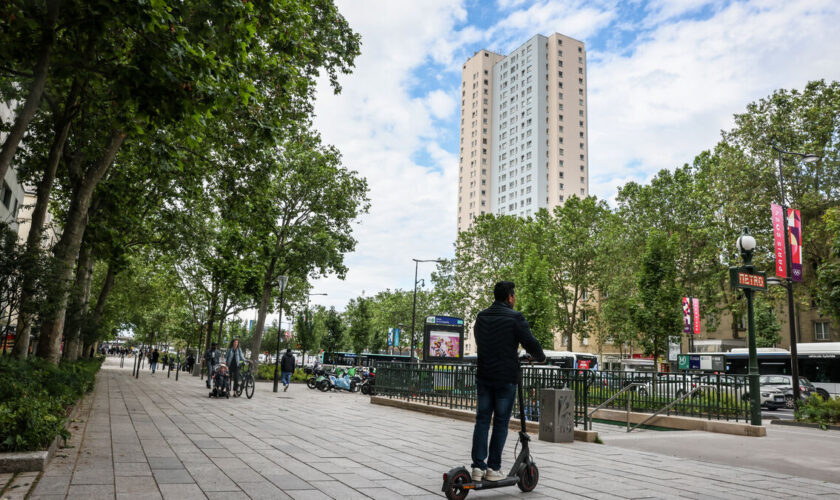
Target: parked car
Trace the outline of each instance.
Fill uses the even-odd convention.
[[[773,411],[786,406],[786,398],[784,392],[776,387],[771,385],[760,385],[760,396],[761,406]],[[745,397],[749,397],[749,393],[747,393]]]
[[[794,408],[793,397],[792,375],[763,375],[759,378],[761,386],[771,386],[775,387],[783,392],[785,396],[785,408]],[[808,399],[812,394],[817,392],[816,388],[806,377],[799,377],[800,387],[800,400]]]

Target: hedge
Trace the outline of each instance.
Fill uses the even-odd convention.
[[[255,377],[258,380],[269,380],[273,381],[274,377],[274,371],[275,369],[274,364],[260,364],[257,369],[257,373]],[[291,380],[293,382],[305,382],[309,376],[304,372],[302,368],[296,368],[292,375]]]
[[[800,405],[795,415],[796,421],[818,423],[823,429],[828,425],[835,425],[840,424],[840,397],[830,398],[826,400],[815,394]]]
[[[3,355],[0,359],[0,410],[0,452],[40,450],[46,448],[58,435],[67,438],[71,435],[65,426],[69,407],[94,386],[96,374],[102,363],[102,358],[88,359],[72,363],[62,363],[57,366],[38,358],[32,358],[22,361]]]

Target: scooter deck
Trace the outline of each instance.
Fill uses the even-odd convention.
[[[476,490],[510,486],[517,484],[518,480],[518,477],[512,476],[514,477],[508,476],[503,479],[496,481],[488,481],[484,480],[479,482],[466,483],[462,486],[466,489],[474,489]]]

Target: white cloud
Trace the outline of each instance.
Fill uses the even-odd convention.
[[[468,14],[459,2],[436,1],[408,2],[339,1],[339,8],[364,41],[354,74],[342,78],[343,94],[334,97],[325,83],[319,90],[316,124],[326,141],[340,147],[347,166],[357,170],[369,180],[372,209],[356,228],[357,250],[346,258],[350,270],[345,283],[332,277],[315,282],[315,291],[330,293],[316,302],[343,308],[348,299],[365,291],[368,296],[386,288],[413,288],[414,258],[450,257],[455,234],[458,151],[449,146],[458,134],[458,88],[462,62],[478,48],[511,50],[535,35],[559,32],[588,43],[590,192],[612,202],[618,187],[631,180],[644,182],[662,168],[675,168],[716,143],[720,130],[731,127],[733,113],[778,88],[800,88],[811,79],[840,79],[840,49],[835,32],[840,20],[840,5],[834,0],[747,0],[724,4],[718,0],[654,0],[644,5],[631,5],[642,18],[619,18],[628,5],[619,6],[608,0],[583,2],[496,0],[502,12],[489,27],[463,26]],[[421,74],[416,70],[430,61],[442,68],[437,74]],[[421,263],[420,276],[426,278],[434,266]],[[690,19],[701,11],[708,19]]]
[[[357,59],[354,73],[342,79],[343,93],[335,97],[325,83],[321,85],[316,106],[316,123],[325,141],[338,146],[348,167],[357,170],[368,179],[372,204],[370,212],[354,230],[359,246],[346,260],[349,271],[345,282],[330,277],[316,282],[314,291],[328,293],[328,297],[318,297],[320,303],[343,309],[349,299],[364,292],[369,296],[386,288],[413,288],[414,258],[437,258],[451,255],[456,226],[457,155],[441,148],[438,142],[444,133],[457,136],[457,131],[436,129],[436,120],[451,118],[457,111],[457,83],[448,82],[441,90],[433,90],[420,97],[411,95],[436,76],[417,74],[417,69],[430,61],[453,65],[453,51],[461,47],[455,27],[467,14],[459,4],[445,1],[399,2],[385,0],[378,2],[339,2],[339,8],[350,24],[362,37],[362,55]],[[424,167],[411,159],[423,154],[433,163]],[[427,276],[433,267],[429,265],[421,269],[421,276]]]
[[[592,193],[609,200],[614,194],[614,178],[645,180],[662,168],[671,168],[691,161],[701,150],[713,147],[719,138],[720,130],[732,127],[732,114],[744,111],[746,104],[768,95],[777,88],[802,88],[807,81],[820,78],[840,79],[840,49],[834,29],[840,20],[840,7],[835,1],[768,1],[734,3],[704,20],[686,20],[662,25],[646,34],[630,54],[590,52],[588,73],[589,95],[590,172],[595,182]]]

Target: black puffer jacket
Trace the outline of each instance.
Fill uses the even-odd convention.
[[[295,358],[293,354],[285,353],[281,358],[280,363],[281,367],[281,371],[286,372],[293,372],[295,368]]]
[[[539,343],[531,332],[528,324],[523,315],[506,303],[496,301],[488,308],[479,313],[475,322],[474,331],[477,347],[477,378],[483,381],[499,383],[517,383],[518,377],[518,364],[517,351],[520,344],[524,347],[527,352],[538,361],[544,360],[545,356]]]

